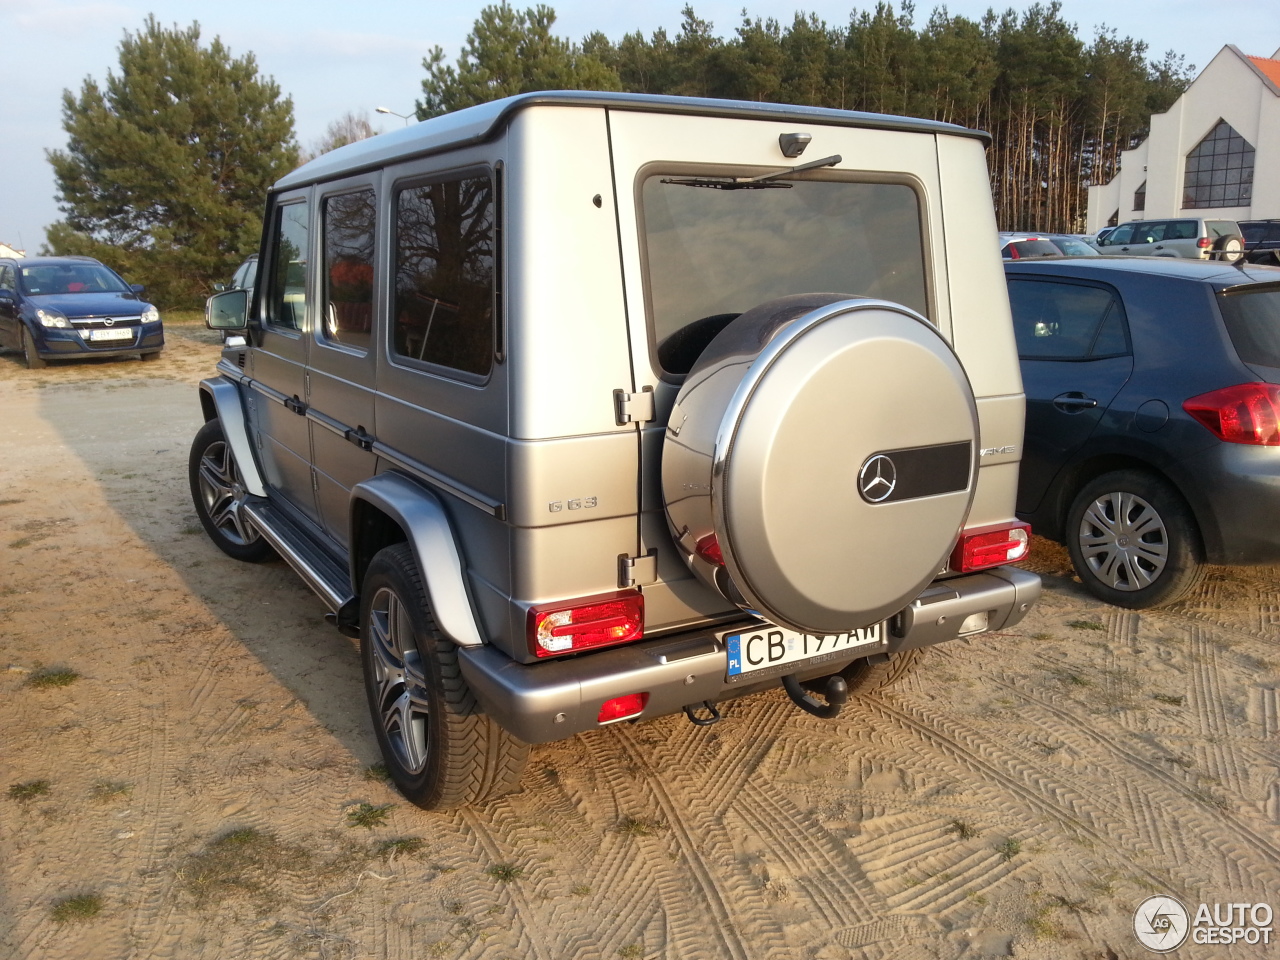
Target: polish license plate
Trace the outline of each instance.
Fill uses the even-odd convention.
[[[115,328],[93,329],[89,331],[89,339],[93,341],[105,341],[132,340],[134,337],[134,330],[130,327]]]
[[[865,656],[882,651],[886,645],[883,623],[878,623],[848,633],[822,636],[803,634],[771,625],[763,625],[755,630],[726,635],[724,639],[727,653],[727,681],[731,683],[741,679],[761,679],[790,673],[829,661],[850,659],[850,653]]]

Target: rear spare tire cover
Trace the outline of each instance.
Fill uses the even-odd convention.
[[[977,472],[977,413],[969,380],[954,353],[929,321],[901,305],[840,294],[810,294],[774,300],[742,314],[713,339],[685,379],[668,422],[662,457],[662,483],[668,523],[687,563],[699,577],[742,608],[783,626],[810,634],[834,634],[875,623],[901,610],[943,569],[970,508]]]

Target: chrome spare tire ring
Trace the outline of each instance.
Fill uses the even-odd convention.
[[[390,587],[382,587],[375,594],[370,606],[369,631],[376,693],[376,717],[399,764],[409,774],[418,775],[426,767],[429,748],[428,722],[430,701],[422,658],[409,614],[399,596]]]
[[[1149,502],[1133,493],[1114,491],[1099,496],[1084,511],[1077,534],[1081,554],[1090,571],[1101,583],[1118,591],[1133,592],[1152,586],[1163,573],[1169,558],[1169,537],[1164,520]]]

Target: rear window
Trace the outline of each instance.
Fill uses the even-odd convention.
[[[1219,296],[1220,308],[1231,340],[1240,359],[1247,364],[1280,368],[1280,289],[1273,288],[1257,291],[1233,291]]]
[[[1002,258],[1014,260],[1062,255],[1062,251],[1052,242],[1048,240],[1039,239],[1037,240],[1014,241],[1007,244],[1002,251]]]
[[[1229,236],[1238,236],[1240,232],[1238,223],[1234,221],[1224,220],[1206,220],[1205,225],[1208,237],[1215,238]]]
[[[756,189],[709,187],[710,177],[656,175],[645,178],[641,190],[649,301],[656,356],[663,372],[686,374],[705,345],[736,316],[764,302],[793,294],[825,292],[874,297],[899,303],[928,316],[920,203],[914,190],[906,184],[787,179]]]
[[[1088,244],[1082,241],[1071,238],[1060,238],[1054,237],[1051,242],[1063,253],[1070,256],[1098,256],[1098,251]]]

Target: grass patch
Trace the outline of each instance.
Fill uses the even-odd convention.
[[[1067,624],[1071,628],[1083,630],[1103,631],[1106,627],[1101,623],[1090,620],[1077,620],[1071,621]]]
[[[1038,632],[1030,635],[1030,639],[1043,642],[1054,640],[1055,638],[1053,634],[1046,632]]]
[[[39,797],[48,795],[51,791],[51,783],[47,780],[35,780],[26,782],[14,784],[10,786],[8,793],[9,798],[20,803],[26,803]]]
[[[62,924],[76,922],[85,922],[94,918],[103,910],[103,898],[98,894],[81,894],[63,898],[57,901],[53,906],[50,912],[50,919],[57,923]]]
[[[487,875],[502,883],[510,883],[521,878],[524,874],[524,870],[521,866],[510,863],[502,863],[493,865],[486,870]]]
[[[347,812],[347,827],[362,827],[366,829],[372,829],[385,823],[394,804],[375,805],[365,802]]]
[[[978,831],[973,826],[964,821],[954,818],[946,829],[946,833],[954,833],[962,840],[968,840],[978,836]]]
[[[576,897],[581,897],[590,895],[592,891],[592,886],[585,884],[577,884],[571,888],[570,893]]]
[[[405,837],[380,842],[376,848],[376,854],[384,859],[393,860],[401,856],[410,856],[419,852],[425,847],[426,843],[422,838],[414,837]]]
[[[1174,706],[1182,706],[1185,702],[1186,697],[1159,693],[1155,693],[1151,695],[1152,699],[1162,703]]]
[[[39,669],[30,674],[24,683],[28,686],[39,689],[43,689],[69,686],[81,678],[79,673],[67,667],[51,667]]]
[[[974,891],[970,891],[966,893],[966,899],[978,906],[985,906],[989,902],[987,897]]]
[[[18,504],[24,502],[21,498],[7,498],[5,499],[0,499],[0,506],[5,506]]]
[[[617,956],[626,960],[642,960],[644,953],[643,946],[637,942],[632,942],[625,945],[617,950]]]
[[[363,772],[363,780],[373,782],[391,783],[392,781],[390,773],[385,763],[379,762],[366,768]]]
[[[98,780],[90,790],[90,798],[97,803],[108,803],[118,799],[126,798],[132,793],[133,785],[126,782],[118,781]]]
[[[655,818],[626,816],[619,821],[616,828],[619,833],[625,836],[632,837],[653,836],[667,829],[667,822]]]
[[[211,841],[198,853],[189,856],[178,872],[179,883],[199,907],[211,906],[235,896],[251,896],[263,901],[264,907],[274,901],[270,883],[282,866],[301,867],[311,858],[305,849],[284,845],[272,834],[251,827],[234,830]]]
[[[1021,842],[1014,838],[1007,838],[996,848],[999,853],[1002,861],[1006,862],[1010,861],[1021,852]]]
[[[45,538],[37,535],[33,536],[22,537],[7,544],[12,549],[22,549]]]

